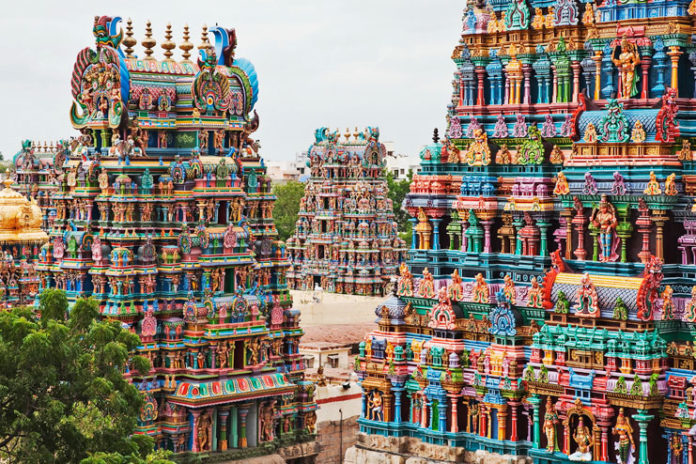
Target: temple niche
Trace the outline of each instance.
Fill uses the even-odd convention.
[[[292,265],[287,274],[289,288],[312,291],[317,285],[329,292],[363,295],[383,295],[388,282],[397,275],[400,263],[405,259],[406,243],[399,237],[384,172],[386,149],[380,141],[378,128],[367,127],[363,132],[345,133],[343,142],[340,132],[324,128],[317,129],[314,144],[308,149],[308,160],[311,176],[305,188],[305,194],[301,201],[295,233],[287,242],[287,249]]]
[[[17,183],[39,182],[39,195],[46,184],[53,188],[46,211],[50,241],[40,248],[37,269],[40,287],[64,289],[70,302],[89,295],[97,300],[102,317],[118,321],[141,338],[138,353],[152,361],[149,373],[130,368],[124,375],[142,392],[145,402],[138,419],[137,433],[152,436],[157,447],[176,452],[226,453],[218,459],[236,460],[275,452],[294,460],[311,461],[316,454],[314,385],[304,380],[305,364],[299,353],[299,310],[293,309],[285,275],[288,264],[286,248],[278,239],[272,213],[275,200],[254,133],[260,124],[254,107],[258,96],[258,76],[250,61],[235,56],[236,30],[204,27],[194,63],[188,27],[184,27],[181,59],[173,59],[172,26],[167,26],[163,60],[152,56],[156,41],[147,22],[143,54],[136,59],[133,48],[137,43],[129,20],[124,34],[116,17],[96,17],[93,28],[97,46],[80,51],[73,70],[71,121],[80,134],[60,145],[51,160],[43,161],[44,145],[26,144],[15,160]],[[31,203],[31,226],[41,222],[41,210]],[[17,243],[15,262],[32,253]]]
[[[447,462],[506,462],[521,459],[538,464],[581,462],[681,464],[694,461],[696,426],[696,376],[693,333],[696,320],[696,168],[693,155],[696,54],[692,38],[696,2],[611,2],[474,0],[465,5],[462,34],[451,55],[456,67],[445,118],[447,125],[420,153],[421,167],[403,204],[413,223],[408,260],[401,270],[396,293],[380,307],[376,330],[366,336],[355,366],[364,390],[359,445],[351,452],[357,461],[397,454]],[[374,397],[382,398],[376,415]]]

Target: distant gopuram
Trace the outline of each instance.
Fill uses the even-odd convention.
[[[384,171],[386,151],[384,144],[379,142],[379,132],[377,128],[368,127],[362,132],[355,131],[352,136],[348,130],[342,143],[340,133],[322,127],[315,132],[315,143],[307,150],[311,177],[305,188],[305,194],[301,201],[295,234],[287,240],[287,247],[292,265],[287,275],[289,287],[294,289],[311,290],[318,286],[329,292],[363,295],[383,295],[389,280],[397,275],[399,263],[405,259],[406,243],[399,238]]]

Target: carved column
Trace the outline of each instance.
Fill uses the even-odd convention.
[[[484,66],[477,66],[475,71],[477,78],[477,101],[476,105],[483,106],[485,105],[484,92],[484,77],[486,72]]]
[[[641,69],[642,75],[641,98],[646,100],[649,96],[648,90],[649,70],[652,59],[652,47],[648,46],[649,47],[639,47],[641,54]]]
[[[558,94],[557,88],[558,84],[558,79],[555,65],[551,64],[552,74],[552,98],[551,103],[556,103]]]
[[[230,411],[228,407],[224,409],[220,409],[218,413],[219,424],[219,428],[220,432],[218,441],[220,450],[223,451],[228,450],[227,424],[227,421]]]
[[[653,419],[654,415],[649,415],[647,410],[639,409],[636,414],[632,415],[633,419],[637,421],[639,426],[639,451],[638,464],[649,464],[648,453],[648,446],[647,429],[649,422]]]
[[[640,214],[636,221],[636,223],[638,230],[642,237],[642,250],[637,254],[643,264],[647,263],[651,255],[650,244],[650,236],[652,223],[647,206],[643,208],[639,208]]]
[[[595,101],[600,99],[601,83],[601,73],[602,53],[600,50],[596,50],[592,58],[595,63],[595,74],[594,97]]]
[[[533,442],[535,448],[540,448],[540,416],[539,405],[541,401],[540,397],[535,394],[528,398],[528,402],[532,405],[533,409]]]
[[[395,411],[393,421],[396,425],[401,423],[401,400],[403,388],[392,387],[392,391],[394,395],[394,399]]]
[[[418,223],[418,219],[415,217],[411,217],[413,218],[409,218],[409,222],[411,222],[412,233],[411,248],[413,250],[417,249],[418,245],[417,244],[417,239],[416,226]]]
[[[433,224],[433,242],[431,248],[431,249],[435,251],[440,249],[439,238],[439,224],[441,220],[442,219],[436,218],[430,219]]]
[[[491,227],[493,223],[492,217],[493,217],[495,213],[486,211],[480,214],[481,218],[481,223],[484,229],[484,240],[483,253],[492,253],[491,244]]]
[[[531,103],[531,91],[530,87],[531,79],[531,67],[528,63],[523,65],[524,83],[524,96],[523,103],[527,105]]]
[[[514,442],[518,441],[518,435],[517,431],[518,423],[518,419],[517,412],[519,403],[514,401],[509,401],[508,406],[511,412],[511,433],[510,440]]]
[[[505,104],[510,105],[515,103],[513,102],[511,96],[511,92],[514,96],[514,88],[510,88],[513,87],[511,80],[507,72],[505,71],[504,73],[505,77],[504,102]]]
[[[423,397],[421,411],[421,427],[423,428],[427,428],[428,426],[428,412],[429,402],[427,397],[423,392]]]
[[[601,421],[598,421],[598,425],[600,429],[601,433],[601,437],[600,460],[603,461],[609,461],[609,438],[608,440],[609,423]]]
[[[451,408],[451,422],[450,433],[458,433],[458,413],[457,408],[458,396],[450,396]]]
[[[656,245],[655,256],[659,258],[664,260],[664,235],[663,230],[665,224],[669,218],[663,210],[655,210],[651,219],[655,223],[656,227]]]
[[[438,403],[439,420],[438,429],[441,433],[446,431],[447,414],[447,401],[445,396],[444,398],[440,398],[440,400]]]
[[[505,409],[506,407],[505,405],[501,405],[498,410],[498,430],[497,434],[498,440],[506,440],[507,413]]]
[[[515,249],[514,254],[518,255],[522,255],[523,244],[522,243],[522,239],[519,233],[520,230],[523,226],[523,221],[521,217],[518,217],[513,223],[517,232],[515,237],[516,237]]]
[[[564,208],[559,214],[567,220],[565,221],[566,227],[565,252],[565,259],[572,259],[572,212],[573,210],[569,208]]]
[[[576,232],[577,236],[577,247],[574,253],[578,260],[585,260],[586,255],[586,251],[584,248],[584,226],[585,222],[584,209],[578,212],[577,212],[576,216],[572,219],[572,223],[575,227]]]
[[[246,423],[249,410],[249,405],[243,405],[239,407],[240,423],[240,435],[239,444],[240,448],[247,448],[247,432]]]
[[[538,256],[548,256],[548,247],[547,232],[549,225],[551,224],[542,219],[537,222],[537,226],[539,227],[540,233],[540,244]]]
[[[667,54],[670,58],[671,64],[671,82],[670,86],[677,91],[677,96],[679,95],[678,86],[678,64],[679,58],[683,52],[681,50],[679,46],[670,46]]]
[[[579,89],[580,81],[579,83],[580,73],[580,65],[578,61],[574,61],[571,63],[571,67],[573,75],[573,85],[572,102],[577,104],[578,99]]]
[[[199,410],[191,410],[192,418],[192,429],[193,433],[191,451],[194,452],[198,452],[198,421],[201,411]]]

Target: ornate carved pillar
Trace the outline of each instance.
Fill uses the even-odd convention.
[[[191,428],[193,432],[191,451],[194,452],[198,452],[198,421],[201,411],[199,410],[191,410],[192,417]]]
[[[523,103],[529,105],[527,104],[531,104],[531,90],[530,86],[531,80],[531,67],[528,63],[523,65],[524,83],[524,96]]]
[[[535,448],[540,448],[540,416],[539,405],[541,401],[540,397],[535,394],[528,398],[528,402],[532,405],[533,409],[533,442]]]
[[[648,90],[649,70],[652,59],[652,47],[648,46],[649,47],[639,47],[641,58],[642,85],[641,88],[641,98],[646,100],[649,96]]]
[[[497,415],[498,423],[498,429],[497,434],[498,440],[506,440],[507,417],[507,413],[505,409],[506,407],[505,405],[501,405],[498,410],[498,417]]]
[[[552,98],[551,103],[556,103],[558,94],[557,88],[558,84],[558,79],[555,65],[552,64],[551,68],[552,70]]]
[[[646,205],[639,207],[640,214],[636,221],[636,223],[638,230],[642,237],[642,250],[637,254],[643,264],[647,263],[651,255],[650,244],[650,235],[652,226],[652,222],[650,218],[649,211]]]
[[[451,422],[450,433],[458,433],[458,413],[457,409],[458,397],[456,396],[450,396],[451,408]]]
[[[514,401],[508,401],[508,406],[511,412],[511,433],[510,440],[514,442],[518,440],[518,435],[517,431],[518,423],[518,419],[517,412],[519,403]]]
[[[409,222],[411,222],[412,232],[411,249],[413,250],[417,249],[417,239],[416,226],[418,223],[418,219],[415,217],[411,217],[413,218],[409,218]]]
[[[584,226],[585,222],[584,209],[578,211],[576,215],[572,220],[572,223],[575,227],[577,238],[577,247],[574,253],[578,260],[585,260],[586,255],[586,251],[584,248]],[[569,241],[569,248],[571,244]]]
[[[427,428],[428,426],[428,412],[429,402],[427,396],[423,393],[422,405],[421,410],[421,427],[423,428]]]
[[[638,464],[649,464],[648,453],[648,448],[647,429],[649,422],[653,419],[654,415],[649,415],[647,410],[638,409],[637,414],[632,415],[633,419],[637,421],[639,426],[639,451]]]
[[[651,219],[655,223],[656,227],[656,245],[655,256],[659,258],[664,260],[664,234],[663,232],[665,224],[669,218],[663,210],[655,210]]]
[[[477,105],[481,106],[485,106],[484,91],[484,77],[486,72],[484,66],[477,66],[475,71],[477,78]]]
[[[441,398],[438,404],[439,419],[438,430],[442,432],[446,432],[447,412],[447,404],[446,397]]]
[[[580,65],[578,61],[572,61],[571,66],[572,71],[573,75],[573,85],[572,102],[577,104],[578,99],[579,89],[580,81],[579,83],[580,71]]]
[[[246,423],[249,410],[249,405],[243,405],[239,407],[240,423],[240,435],[239,444],[240,448],[247,448],[247,432]]]
[[[481,223],[484,229],[484,240],[483,253],[492,253],[491,244],[491,227],[493,223],[492,217],[494,216],[494,212],[488,212],[478,214],[481,218]]]
[[[667,54],[670,58],[671,64],[671,82],[670,87],[677,90],[677,96],[679,95],[678,84],[678,64],[679,58],[683,52],[681,50],[679,46],[670,46]]]
[[[220,431],[218,443],[220,451],[224,451],[228,449],[227,424],[227,420],[230,412],[229,408],[219,409],[218,415],[219,423],[219,431]]]
[[[442,219],[436,218],[432,218],[431,221],[433,224],[433,242],[431,248],[433,250],[439,250],[440,248],[439,237],[439,224],[441,220]]]
[[[504,100],[503,100],[505,104],[509,105],[514,104],[514,103],[511,98],[511,93],[515,94],[514,93],[514,89],[515,88],[511,89],[511,80],[507,72],[505,71],[504,73],[505,77]]]
[[[393,421],[396,425],[401,423],[401,400],[403,388],[392,387],[392,391],[394,395],[394,399],[395,411]]]
[[[601,433],[601,437],[600,460],[603,461],[609,461],[609,446],[608,433],[610,424],[608,422],[598,421],[598,425],[600,429]]]
[[[565,252],[565,259],[572,259],[572,209],[566,208],[560,212],[561,216],[565,218],[566,229]]]
[[[548,247],[547,232],[549,225],[551,224],[542,219],[537,222],[537,226],[539,227],[540,233],[540,246],[538,256],[548,256]]]

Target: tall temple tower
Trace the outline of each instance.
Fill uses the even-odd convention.
[[[463,34],[452,55],[456,65],[445,139],[427,146],[421,153],[422,167],[404,204],[414,223],[408,266],[403,266],[397,293],[377,309],[378,327],[362,344],[356,366],[364,391],[361,434],[351,459],[368,459],[372,453],[395,453],[446,462],[507,462],[499,454],[541,464],[574,461],[660,463],[693,463],[696,416],[696,375],[693,346],[696,317],[696,206],[696,171],[691,146],[694,135],[696,49],[692,41],[696,3],[687,0],[634,2],[479,0],[468,2],[463,19]]]
[[[311,290],[317,285],[330,292],[363,295],[382,295],[388,282],[397,275],[398,265],[405,259],[406,243],[398,237],[391,201],[388,197],[388,188],[384,173],[386,148],[379,140],[378,128],[367,127],[363,132],[346,133],[344,143],[338,131],[332,132],[327,128],[318,128],[315,133],[315,142],[308,150],[308,162],[311,176],[302,199],[295,234],[287,240],[287,244],[292,266],[288,274],[288,284],[293,289]]]
[[[225,459],[237,459],[277,452],[291,461],[311,461],[318,450],[313,441],[315,418],[312,383],[304,381],[304,363],[299,354],[299,312],[293,309],[284,276],[289,263],[272,218],[274,199],[257,144],[250,136],[260,124],[254,108],[258,95],[258,78],[251,62],[235,56],[236,30],[213,27],[214,45],[209,42],[208,28],[203,28],[197,63],[192,62],[188,25],[180,46],[183,60],[174,60],[171,25],[166,28],[163,61],[152,56],[156,41],[147,22],[143,57],[135,57],[131,21],[127,23],[125,38],[117,17],[95,17],[96,49],[86,48],[77,55],[71,82],[72,97],[71,122],[81,132],[54,161],[63,168],[49,214],[51,242],[42,248],[39,267],[42,286],[64,289],[70,300],[90,295],[98,301],[103,317],[120,321],[142,338],[138,352],[152,361],[150,373],[131,370],[125,374],[147,397],[138,422],[138,433],[153,436],[158,447],[180,452],[226,452]]]

